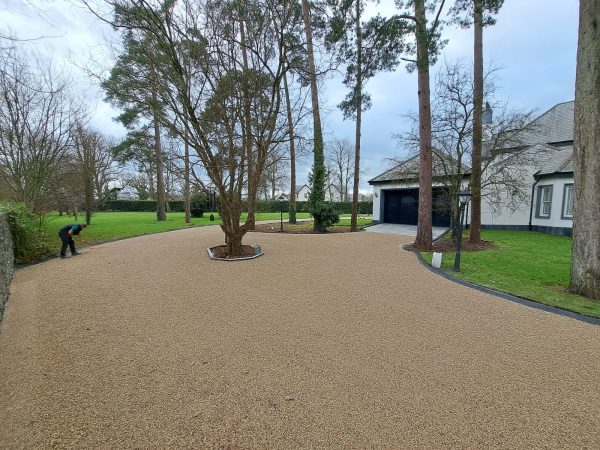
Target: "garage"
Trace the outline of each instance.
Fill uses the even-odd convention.
[[[389,223],[413,225],[417,225],[418,219],[418,201],[419,189],[401,189],[399,190],[382,190],[383,222]],[[448,198],[443,189],[439,189],[433,188],[433,195],[432,226],[446,227],[450,227],[450,205]]]

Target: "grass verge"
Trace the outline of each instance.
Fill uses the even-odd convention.
[[[467,281],[548,305],[554,306],[595,318],[600,318],[600,302],[593,301],[581,296],[567,292],[570,272],[572,239],[570,237],[556,236],[535,232],[492,231],[483,230],[481,238],[495,243],[496,248],[474,252],[462,252],[461,257],[461,272],[450,272],[456,277]],[[445,252],[442,259],[442,269],[452,271],[455,252]],[[432,252],[422,252],[423,259],[430,264]]]
[[[156,214],[151,212],[97,212],[93,215],[91,225],[75,238],[77,246],[97,244],[103,242],[119,239],[139,236],[173,230],[212,225],[222,223],[215,212],[215,221],[211,222],[209,218],[210,213],[205,213],[203,218],[192,218],[190,224],[185,224],[185,213],[167,213],[167,220],[162,222],[156,221]],[[84,216],[80,215],[77,221],[66,215],[61,216],[57,213],[50,213],[45,216],[43,224],[45,239],[52,248],[56,248],[57,255],[60,248],[60,241],[57,235],[60,228],[67,224],[84,222]],[[278,220],[280,217],[279,213],[256,213],[256,220]],[[297,218],[307,218],[311,216],[307,213],[297,213]],[[47,255],[35,255],[31,260],[40,258]],[[246,220],[246,214],[243,214],[241,219]],[[287,214],[284,213],[284,220],[287,220]]]

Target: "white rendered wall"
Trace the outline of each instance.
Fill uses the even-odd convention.
[[[562,214],[564,190],[564,186],[568,184],[573,184],[573,178],[550,178],[540,180],[536,186],[536,191],[534,199],[534,204],[532,224],[535,225],[542,226],[566,228],[572,228],[572,219],[562,219]],[[549,185],[553,186],[552,193],[550,216],[549,218],[536,218],[538,195],[537,191],[539,186],[547,186]]]

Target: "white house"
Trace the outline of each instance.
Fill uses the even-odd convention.
[[[529,156],[528,163],[515,168],[513,175],[518,175],[521,186],[517,195],[494,190],[493,183],[482,191],[482,229],[508,229],[541,231],[555,234],[570,235],[572,231],[573,201],[573,167],[572,162],[573,148],[574,102],[566,102],[555,106],[530,123],[529,131],[520,133],[518,137],[519,147],[506,148],[494,152],[495,157],[518,153]],[[417,224],[418,198],[418,158],[413,158],[381,174],[369,181],[374,190],[373,222]],[[444,175],[437,166],[434,157],[433,172],[433,226],[449,226],[449,206],[448,195],[442,179]],[[468,170],[464,170],[463,186],[468,187],[469,175]],[[487,170],[494,171],[494,161]]]
[[[306,184],[300,186],[296,186],[296,200],[299,201],[308,201],[311,190],[310,187]]]

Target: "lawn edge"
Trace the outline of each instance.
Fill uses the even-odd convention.
[[[77,246],[78,249],[85,249],[108,243],[111,243],[129,239],[133,239],[156,234],[159,234],[205,227],[214,226],[220,224],[209,224],[205,225],[196,225],[168,230],[164,230],[132,236],[129,236],[106,240],[97,241],[88,245]],[[15,263],[15,270],[19,270],[23,269],[58,258],[56,255],[49,255],[26,263],[18,264]]]
[[[533,300],[517,296],[458,278],[443,270],[435,268],[426,262],[420,252],[413,251],[420,264],[430,271],[448,280],[469,288],[497,297],[532,308],[540,310],[590,324],[600,326],[600,319],[558,307],[544,304]]]

